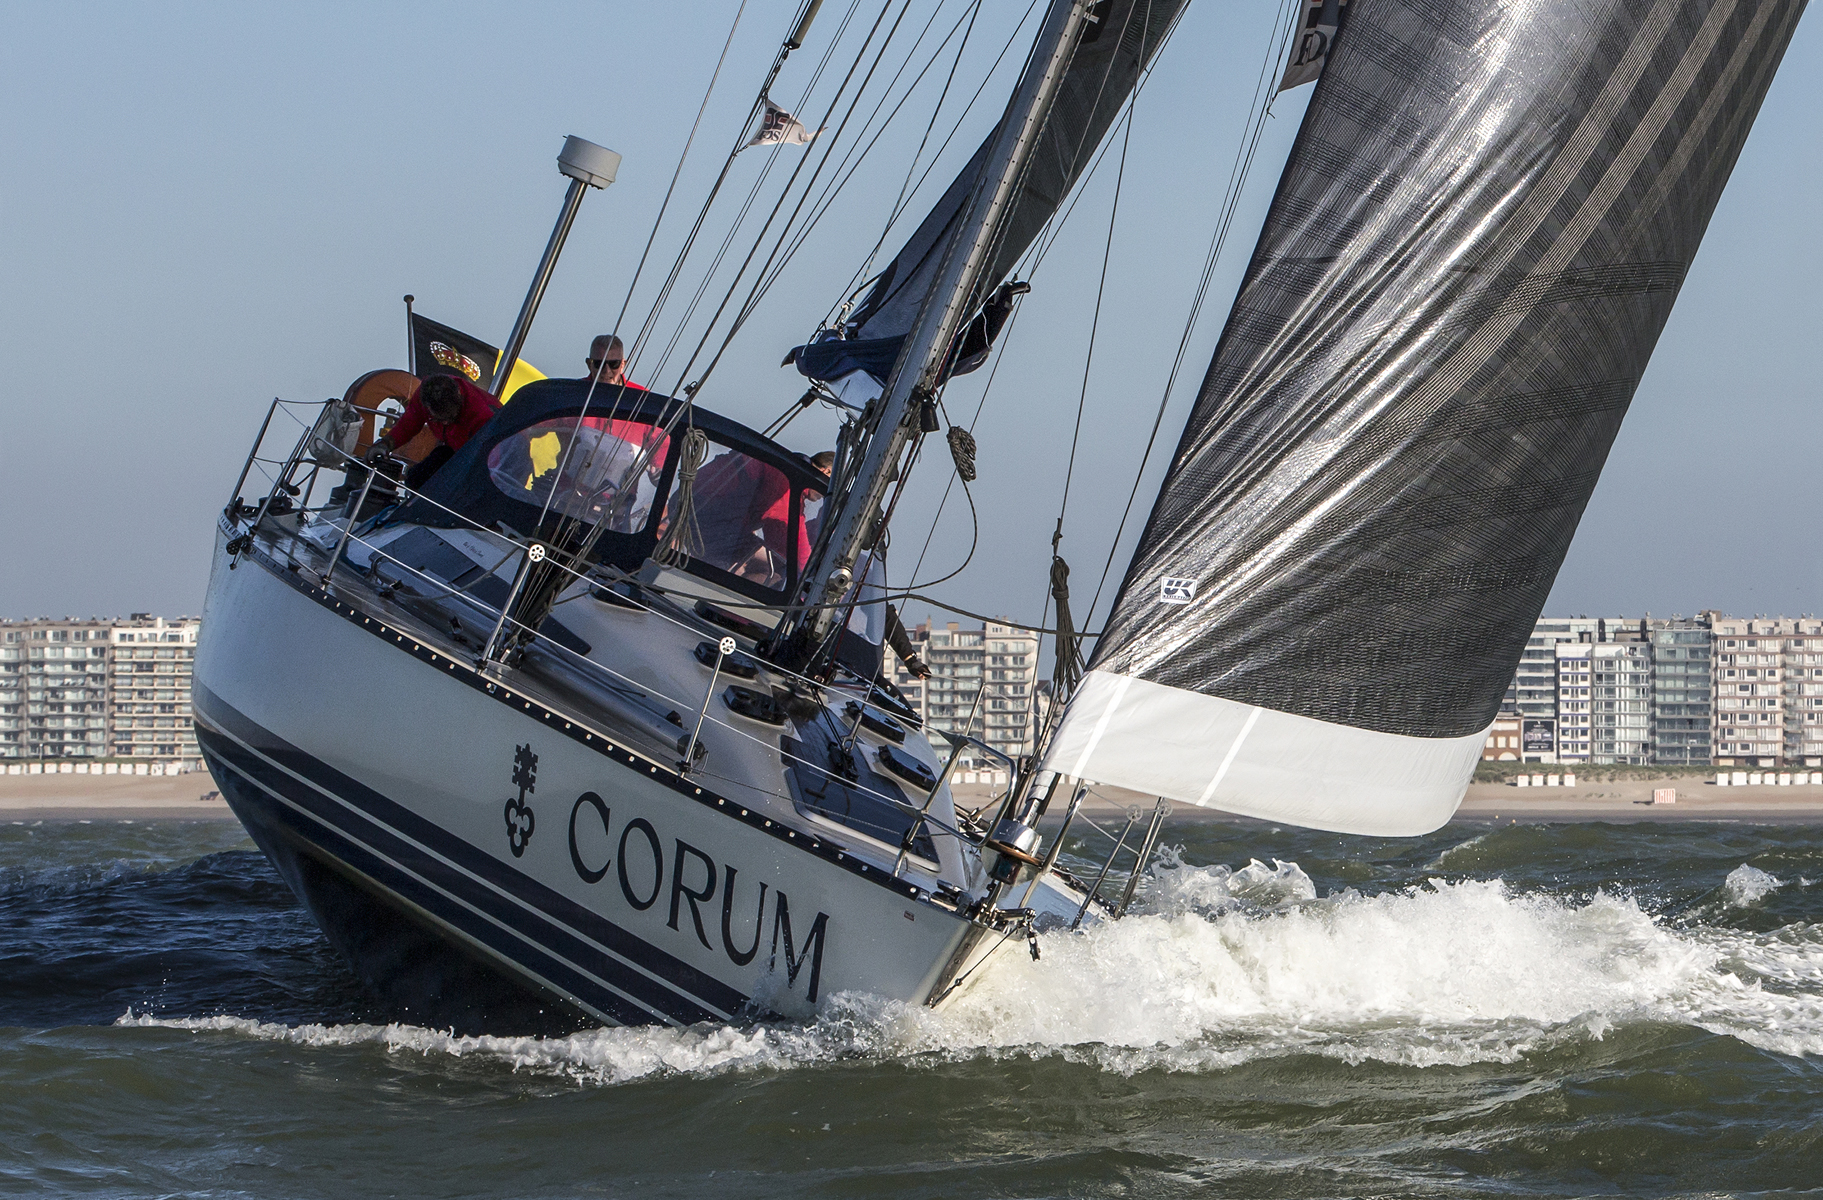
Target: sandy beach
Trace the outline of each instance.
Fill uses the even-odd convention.
[[[1707,820],[1759,823],[1823,823],[1823,785],[1792,786],[1760,785],[1717,787],[1713,773],[1659,779],[1579,780],[1577,787],[1520,788],[1501,784],[1473,784],[1455,819],[1459,821],[1674,821]],[[1675,804],[1651,804],[1656,789],[1675,789]]]
[[[199,771],[176,776],[0,775],[0,820],[202,819],[233,820],[233,813],[216,793],[216,785],[208,773]]]
[[[1471,785],[1456,822],[1735,821],[1754,823],[1823,823],[1823,785],[1716,787],[1713,773],[1672,778],[1579,781],[1575,788],[1521,788],[1493,783]],[[0,776],[0,820],[186,819],[235,819],[206,772],[174,776]],[[1120,816],[1130,804],[1150,811],[1155,798],[1114,788],[1095,788],[1084,808],[1099,819]],[[1234,820],[1233,814],[1177,803],[1172,820]],[[964,783],[956,788],[959,801],[970,808],[988,801],[992,788]],[[1650,804],[1655,789],[1675,788],[1676,804]]]
[[[1518,788],[1509,784],[1473,783],[1454,819],[1456,823],[1527,822],[1618,822],[1732,821],[1762,824],[1823,824],[1823,786],[1715,786],[1713,773],[1656,779],[1580,780],[1577,787]],[[1150,813],[1156,798],[1115,788],[1096,787],[1085,801],[1084,810],[1098,819],[1122,816],[1129,805],[1137,805]],[[1236,820],[1233,814],[1176,803],[1171,820]],[[958,800],[969,808],[987,801],[991,788],[966,784],[957,786]],[[1673,788],[1677,795],[1674,804],[1651,804],[1655,789]]]

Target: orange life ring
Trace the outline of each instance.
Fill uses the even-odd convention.
[[[375,429],[376,411],[383,402],[390,399],[408,404],[416,395],[421,381],[407,371],[396,369],[381,369],[364,374],[349,385],[343,399],[362,413],[362,424],[354,452],[357,458],[365,455],[377,437]],[[437,444],[437,438],[427,429],[422,430],[405,445],[394,450],[396,456],[412,463],[420,462]]]

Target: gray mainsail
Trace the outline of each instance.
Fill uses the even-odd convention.
[[[1074,186],[1188,0],[1106,0],[1092,9],[1093,24],[1076,48],[1014,206],[979,288],[977,303],[1000,284]],[[886,268],[849,320],[850,342],[811,344],[799,356],[800,369],[815,378],[832,378],[858,366],[877,366],[874,373],[883,376],[896,359],[898,342],[911,327],[938,272],[944,250],[966,208],[995,135],[991,133]]]
[[[1414,834],[1442,825],[1458,805],[1486,733],[1717,201],[1801,12],[1804,0],[1356,0],[1313,97],[1231,315],[1094,657],[1046,755],[1050,769],[1240,813],[1355,833]]]

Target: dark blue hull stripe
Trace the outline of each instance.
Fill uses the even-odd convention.
[[[730,1015],[746,1006],[747,996],[661,950],[284,741],[201,687],[194,689],[199,736],[220,731],[209,749],[264,789],[307,813],[319,824],[382,852],[397,867],[445,891],[516,932],[539,929],[543,943],[628,991],[656,1012],[685,1023]],[[463,922],[449,921],[476,940],[502,950]],[[413,902],[444,917],[448,914],[414,898]],[[482,922],[488,929],[500,932],[491,920]]]
[[[501,938],[497,929],[383,858],[281,800],[245,772],[246,758],[199,729],[204,754],[212,770],[226,774],[216,780],[244,823],[262,825],[275,836],[309,847],[298,853],[313,853],[367,877],[392,897],[390,907],[403,908],[399,901],[407,901],[516,965],[525,984],[557,988],[585,1008],[622,1024],[637,1025],[665,1019],[665,1014],[644,1008],[521,940]],[[537,979],[525,975],[535,971]]]

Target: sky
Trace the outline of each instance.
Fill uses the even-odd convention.
[[[616,184],[587,195],[524,356],[551,375],[578,375],[590,336],[613,329],[724,44],[728,52],[621,331],[639,327],[792,19],[786,0],[681,3],[4,5],[0,66],[0,553],[0,616],[200,612],[216,520],[270,399],[322,401],[371,368],[405,366],[404,292],[423,313],[496,343],[505,340],[564,194],[554,160],[566,134],[586,137],[625,155]],[[960,607],[1037,620],[1066,476],[1063,542],[1081,626],[1101,578],[1105,610],[1163,465],[1155,455],[1120,547],[1113,537],[1180,337],[1278,9],[1269,0],[1194,3],[1136,105],[1124,175],[1110,157],[1084,186],[990,371],[955,382],[946,404],[962,420],[981,402],[975,518],[940,468],[915,475],[894,529],[893,584],[950,578],[935,589]],[[1806,613],[1823,610],[1823,547],[1817,493],[1823,440],[1817,367],[1823,264],[1814,218],[1823,205],[1823,37],[1814,18],[1799,27],[1623,427],[1546,609],[1547,614]],[[976,21],[933,135],[920,146],[955,40],[869,153],[717,365],[699,403],[760,428],[804,391],[780,357],[814,330],[884,233],[883,262],[983,136],[1004,99],[1019,51],[988,70],[1029,9],[1017,0],[989,0]],[[1164,424],[1168,448],[1207,363],[1310,89],[1277,99]],[[830,0],[771,94],[815,125],[880,0]],[[769,171],[696,315],[697,334],[803,148],[739,154],[697,245],[721,245],[736,201]],[[674,388],[688,350],[657,363],[709,255],[692,258],[634,377]],[[930,24],[918,65],[964,13],[961,0],[913,0],[896,47]],[[836,418],[819,407],[794,422],[780,440],[807,453],[832,444]],[[923,176],[895,229],[886,222],[903,187]],[[1103,253],[1110,263],[1085,382]]]

